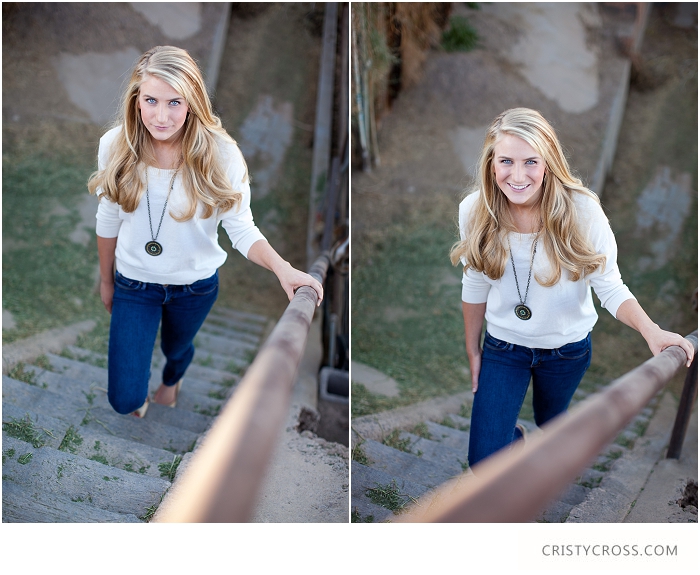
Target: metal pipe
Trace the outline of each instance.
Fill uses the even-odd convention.
[[[697,363],[697,353],[686,375],[677,413],[672,432],[666,457],[669,458],[679,459],[681,454],[681,450],[697,395],[698,384]]]
[[[586,466],[595,458],[668,382],[686,362],[685,352],[679,346],[673,346],[614,381],[604,389],[542,427],[542,434],[513,449],[500,452],[474,466],[472,476],[462,475],[438,488],[433,495],[422,499],[414,509],[398,518],[398,522],[523,522],[532,520],[548,503],[562,493]],[[693,344],[697,353],[697,330],[687,337]]]
[[[298,289],[284,313],[202,443],[201,447],[195,451],[181,478],[171,488],[154,518],[154,522],[247,522],[253,513],[257,495],[276,444],[278,435],[285,423],[291,400],[291,392],[303,353],[318,297],[311,287],[305,286]],[[329,256],[324,253],[311,266],[309,273],[323,283],[329,266]]]

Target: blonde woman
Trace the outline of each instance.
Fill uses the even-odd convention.
[[[100,291],[103,304],[111,315],[109,349],[109,400],[116,412],[144,417],[149,403],[148,390],[152,349],[161,322],[161,347],[167,360],[162,375],[162,383],[153,396],[155,402],[175,407],[182,378],[194,355],[193,340],[218,295],[218,269],[226,259],[226,252],[218,245],[217,230],[220,222],[235,248],[253,262],[275,273],[290,300],[299,286],[309,285],[323,298],[322,285],[314,278],[294,268],[277,254],[255,225],[250,208],[250,188],[246,164],[240,150],[215,116],[198,66],[185,50],[162,45],[146,52],[138,60],[124,94],[119,121],[100,140],[97,169],[88,182],[89,191],[99,196],[96,231],[100,266]]]
[[[692,344],[677,334],[664,331],[650,319],[622,281],[616,261],[617,249],[613,233],[597,197],[572,175],[553,127],[536,111],[518,107],[499,114],[488,129],[479,162],[476,189],[461,202],[459,209],[460,242],[451,249],[452,264],[461,261],[464,266],[462,304],[474,398],[468,455],[470,467],[522,436],[517,420],[529,384],[532,379],[534,417],[538,427],[565,411],[591,360],[591,331],[597,319],[591,292],[592,286],[603,307],[619,320],[640,332],[654,355],[675,344],[685,349],[689,366],[694,354]],[[487,326],[482,349],[481,337],[484,318]]]

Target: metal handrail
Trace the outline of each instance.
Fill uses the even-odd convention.
[[[250,520],[256,501],[256,497],[275,447],[278,436],[284,425],[291,402],[291,394],[318,299],[317,293],[311,287],[305,286],[298,289],[284,313],[200,446],[194,453],[182,476],[173,485],[154,516],[153,522],[244,522]],[[318,256],[308,273],[324,284],[330,261],[328,253]]]
[[[440,486],[431,496],[425,497],[413,509],[397,518],[398,522],[523,522],[532,520],[551,500],[555,499],[649,402],[687,361],[683,348],[672,346],[616,380],[600,392],[543,426],[542,434],[529,440],[521,447],[500,452],[474,466],[474,476],[462,475]],[[687,337],[693,344],[697,356],[697,330]]]

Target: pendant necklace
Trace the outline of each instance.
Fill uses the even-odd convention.
[[[149,222],[149,226],[152,240],[146,243],[145,247],[146,253],[152,256],[159,256],[163,250],[161,244],[156,241],[160,230],[171,192],[172,192],[179,165],[174,172],[170,182],[170,186],[162,212],[156,233],[153,234],[148,187],[148,168],[146,168],[146,185],[147,187],[146,194]]]
[[[534,243],[532,257],[529,272],[525,294],[524,298],[521,296],[513,257],[509,241],[509,247],[510,257],[513,269],[517,292],[520,300],[520,304],[515,306],[514,311],[517,317],[522,320],[530,320],[532,313],[529,307],[525,305],[529,289],[538,238],[536,238]]]

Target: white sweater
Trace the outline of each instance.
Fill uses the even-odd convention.
[[[635,298],[622,280],[617,264],[617,248],[614,236],[604,212],[598,203],[583,194],[576,193],[574,197],[580,222],[597,252],[608,256],[604,272],[599,269],[577,282],[571,282],[569,270],[562,270],[561,280],[552,287],[542,287],[535,279],[536,274],[546,278],[551,268],[544,246],[538,242],[526,304],[533,313],[529,321],[517,318],[513,309],[520,303],[509,255],[503,277],[497,280],[490,279],[483,273],[469,269],[463,276],[462,300],[467,303],[487,303],[485,319],[489,333],[498,339],[532,348],[553,349],[585,338],[592,329],[598,318],[591,295],[591,285],[602,304],[614,317],[623,301]],[[535,234],[510,233],[509,238],[521,295],[525,296]],[[465,239],[467,231],[465,227],[479,193],[469,194],[459,205],[459,223],[461,238]]]
[[[226,260],[227,254],[218,244],[218,226],[221,222],[235,248],[247,257],[248,250],[257,241],[265,238],[255,225],[250,207],[250,187],[248,182],[243,182],[245,167],[241,152],[235,144],[220,140],[220,154],[233,189],[242,193],[242,202],[227,212],[214,211],[213,215],[205,219],[201,217],[202,209],[201,205],[192,219],[179,223],[169,215],[182,213],[187,205],[187,198],[182,183],[182,173],[177,174],[157,240],[163,250],[159,257],[146,254],[145,245],[152,240],[145,192],[135,212],[125,213],[118,204],[102,199],[98,206],[96,232],[102,238],[117,238],[116,257],[116,269],[126,277],[140,281],[163,284],[186,285],[211,276]],[[148,167],[148,187],[153,233],[156,235],[173,171]],[[121,128],[117,127],[107,132],[100,140],[98,155],[98,169],[104,169],[107,163],[111,144]]]

